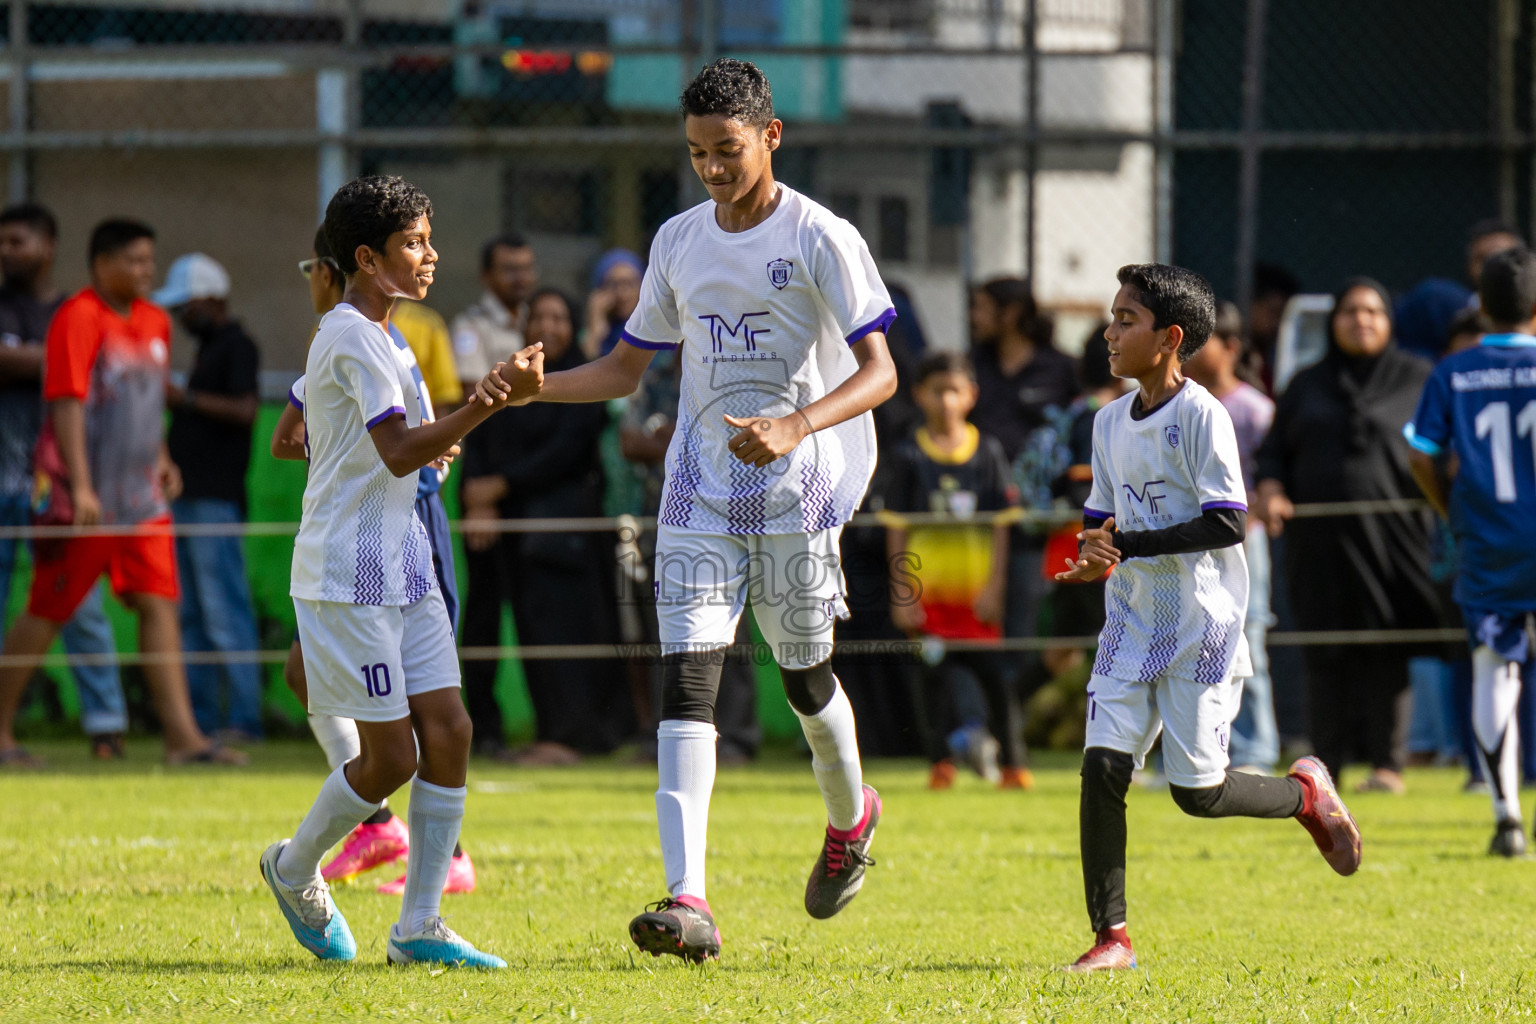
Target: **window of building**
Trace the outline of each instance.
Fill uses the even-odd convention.
[[[905,262],[909,257],[909,212],[907,198],[899,196],[881,196],[878,203],[879,241],[878,254],[881,259]]]

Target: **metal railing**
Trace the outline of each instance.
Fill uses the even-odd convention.
[[[0,527],[0,539],[61,539],[100,536],[157,536],[188,537],[231,536],[296,536],[300,528],[298,521],[225,524],[179,524],[172,522],[151,524],[79,526],[22,526]],[[610,517],[571,517],[469,520],[454,520],[448,525],[454,533],[546,533],[613,532],[628,530],[653,531],[657,522],[654,517],[626,516]],[[962,521],[944,513],[902,513],[899,518],[909,526],[990,525],[997,521],[1024,526],[1061,527],[1081,520],[1081,513],[1071,510],[1040,511],[1015,509],[996,513],[979,513]],[[1295,506],[1293,518],[1320,518],[1341,516],[1389,514],[1428,511],[1429,505],[1421,499],[1386,499],[1303,504]],[[857,513],[846,524],[851,527],[888,525],[890,517],[881,513]]]
[[[46,527],[0,527],[0,539],[64,539],[91,536],[159,535],[186,536],[294,536],[300,524],[293,522],[256,522],[235,524],[155,524],[146,526]],[[289,656],[286,648],[274,650],[215,652],[201,651],[167,655],[136,652],[110,654],[21,656],[0,654],[0,668],[19,665],[49,668],[92,665],[142,665],[173,662],[195,665],[251,663],[280,664]],[[455,532],[511,534],[596,532],[613,533],[620,542],[633,543],[641,532],[655,530],[656,520],[649,517],[622,516],[454,521],[449,526]],[[459,656],[463,661],[603,659],[655,659],[664,652],[660,644],[620,643],[460,647]],[[1267,646],[1282,647],[1458,643],[1466,638],[1463,629],[1270,631]],[[1047,511],[1014,509],[999,513],[985,513],[963,520],[940,513],[903,514],[900,518],[908,526],[985,526],[995,522],[1060,528],[1080,521],[1080,514],[1069,509]],[[1293,519],[1307,519],[1427,512],[1429,504],[1419,499],[1387,499],[1367,501],[1311,503],[1295,506]],[[1020,653],[1066,648],[1096,647],[1098,636],[1053,636],[986,640],[943,640],[945,650]],[[930,649],[932,639],[839,640],[834,647],[839,656],[870,657],[916,657]],[[737,644],[729,649],[764,665],[773,658],[768,644]],[[885,527],[891,522],[886,514],[860,513],[850,519],[849,527]]]

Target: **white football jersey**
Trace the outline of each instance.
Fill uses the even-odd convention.
[[[1106,618],[1093,672],[1112,678],[1150,683],[1165,676],[1209,684],[1252,673],[1243,627],[1248,598],[1248,576],[1243,547],[1239,544],[1214,550],[1128,559],[1115,567],[1106,587]],[[1126,532],[1161,529],[1199,518],[1204,510],[1218,508],[1246,509],[1246,496],[1234,426],[1222,404],[1194,380],[1187,380],[1179,393],[1141,420],[1132,419],[1134,391],[1101,408],[1093,421],[1093,486],[1084,514],[1098,519],[1114,515],[1116,529]]]
[[[846,380],[858,366],[848,347],[871,332],[887,330],[896,313],[863,239],[851,224],[781,183],[779,205],[763,223],[733,234],[718,226],[712,200],[668,220],[656,234],[638,305],[625,327],[624,339],[640,348],[667,349],[681,345],[682,370],[678,425],[668,449],[659,523],[711,533],[754,535],[812,532],[842,525],[861,503],[876,464],[873,419],[868,413],[808,436],[792,453],[763,468],[749,467],[733,457],[726,446],[738,429],[723,422],[723,417],[783,416],[816,400]]]
[[[437,586],[428,536],[415,511],[418,474],[397,478],[385,466],[368,432],[389,415],[404,415],[408,426],[418,427],[427,408],[410,351],[401,352],[382,327],[344,302],[323,316],[308,355],[305,374],[291,396],[304,414],[309,463],[300,528],[295,542],[290,592],[296,598],[370,605],[406,605],[416,602]]]

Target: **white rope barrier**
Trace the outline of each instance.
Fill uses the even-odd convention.
[[[69,526],[0,526],[0,539],[63,539],[102,536],[143,536],[206,537],[233,536],[250,537],[295,536],[300,525],[296,522],[251,522],[234,524],[185,524]],[[454,532],[513,534],[539,533],[610,532],[626,529],[655,530],[655,517],[615,517],[594,517],[458,520],[449,523]],[[998,520],[1027,526],[1062,527],[1081,520],[1080,512],[1068,509],[1043,511],[1014,509],[995,513],[980,513],[964,521],[943,513],[901,513],[899,519],[909,526],[960,525],[988,525]],[[1430,507],[1422,499],[1387,499],[1295,505],[1294,519],[1394,514],[1426,511]],[[854,527],[888,525],[889,515],[859,512],[848,523]]]
[[[231,652],[188,652],[181,654],[155,654],[137,653],[78,655],[50,654],[39,656],[0,655],[0,668],[19,666],[49,668],[110,665],[147,665],[169,663],[196,665],[248,664],[281,664],[288,658],[287,649]],[[458,657],[467,662],[511,660],[656,660],[665,652],[660,644],[600,644],[462,647]],[[1464,642],[1467,633],[1461,629],[1427,629],[1409,630],[1282,631],[1268,633],[1267,646],[1276,647],[1399,644],[1439,644]],[[945,651],[1011,654],[1056,649],[1088,648],[1098,645],[1098,636],[1013,638],[998,641],[978,640],[938,640]],[[916,658],[931,649],[935,641],[891,639],[836,641],[835,652],[838,656]],[[731,644],[729,652],[765,664],[773,659],[770,644]]]
[[[100,536],[169,535],[177,537],[240,536],[245,537],[295,536],[298,522],[250,522],[235,524],[188,524],[0,527],[0,539],[46,540]],[[51,668],[109,665],[138,666],[177,662],[188,665],[279,664],[287,660],[287,649],[230,652],[136,653],[25,656],[0,654],[0,667],[21,666]],[[519,645],[460,648],[463,661],[613,659],[656,659],[663,653],[659,644],[583,644],[579,645]],[[1462,629],[1270,631],[1266,644],[1272,647],[1459,643],[1466,637]],[[578,517],[455,521],[449,525],[456,532],[491,532],[499,534],[650,531],[656,527],[655,517]],[[1429,507],[1422,499],[1387,499],[1383,500],[1302,504],[1295,507],[1294,517],[1299,519],[1422,512]],[[1006,654],[1096,646],[1097,636],[942,641],[945,651],[987,651]],[[835,647],[839,655],[862,657],[919,657],[934,640],[840,640]],[[965,522],[981,526],[997,521],[1056,528],[1081,521],[1076,510],[1016,510],[980,514]],[[914,513],[899,517],[908,526],[956,525],[955,517],[940,513]],[[749,656],[761,664],[773,659],[767,644],[733,645],[731,653]],[[889,516],[861,512],[850,520],[851,527],[889,525]]]

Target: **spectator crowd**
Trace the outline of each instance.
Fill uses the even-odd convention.
[[[28,597],[7,623],[3,654],[41,657],[61,637],[80,700],[80,723],[97,758],[122,758],[129,717],[100,577],[138,619],[144,679],[171,763],[238,763],[264,732],[263,673],[239,654],[261,647],[241,538],[253,448],[259,451],[259,346],[234,314],[230,274],[209,254],[179,254],[156,291],[155,231],[133,220],[104,220],[89,239],[90,285],[67,297],[53,283],[58,224],[46,208],[25,202],[0,213],[0,527],[96,525],[115,529],[79,538],[44,533],[31,540]],[[1031,788],[1025,740],[1068,743],[1091,652],[1071,638],[1093,637],[1103,622],[1103,584],[1054,584],[1090,486],[1093,415],[1127,389],[1110,371],[1102,324],[1070,356],[1025,279],[999,276],[970,289],[969,338],[928,337],[906,291],[891,287],[900,316],[888,334],[901,388],[875,415],[881,460],[861,518],[842,535],[850,619],[834,664],[855,709],[865,753],[925,755],[932,788],[947,788],[965,764],[1007,789]],[[1268,630],[1429,630],[1459,625],[1450,589],[1455,563],[1446,527],[1418,500],[1404,435],[1433,362],[1484,334],[1472,287],[1431,278],[1397,299],[1370,277],[1350,278],[1334,292],[1323,356],[1275,387],[1287,302],[1301,287],[1283,268],[1257,267],[1248,319],[1223,302],[1211,341],[1183,368],[1231,413],[1249,495],[1247,634],[1254,668],[1232,736],[1232,762],[1266,774],[1281,763],[1282,745],[1313,749],[1336,775],[1348,763],[1368,766],[1365,788],[1402,793],[1409,763],[1461,761],[1480,784],[1470,733],[1471,672],[1463,643],[1310,643],[1298,658],[1269,657]],[[648,531],[502,532],[496,520],[655,515],[678,406],[679,357],[662,353],[630,398],[603,405],[535,404],[501,411],[468,439],[446,486],[457,494],[464,545],[460,646],[497,647],[508,608],[520,646],[655,642]],[[479,252],[480,298],[449,321],[424,304],[399,302],[391,320],[414,354],[433,407],[451,410],[493,365],[529,343],[542,342],[547,372],[574,367],[612,350],[638,300],[646,266],[639,254],[616,248],[596,259],[583,300],[542,284],[535,247],[518,234],[497,234]],[[463,688],[480,755],[524,764],[561,765],[632,743],[652,753],[659,683],[646,659],[538,658],[522,663],[536,728],[532,744],[510,750],[496,689],[497,661],[466,659]],[[716,714],[725,761],[752,758],[760,743],[752,659],[728,658]],[[14,733],[33,667],[0,664],[0,767],[34,763]],[[300,265],[318,313],[338,301],[339,267],[320,242]],[[1491,254],[1524,243],[1511,225],[1486,221],[1468,235],[1468,280]],[[0,602],[21,586],[22,540],[0,536]],[[196,345],[184,385],[171,382],[172,317]],[[1312,505],[1386,501],[1379,509],[1308,514]]]

